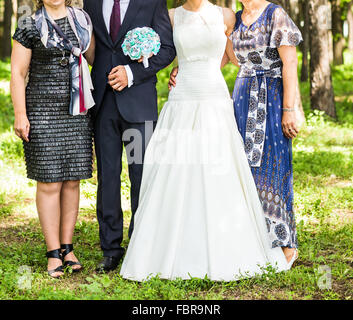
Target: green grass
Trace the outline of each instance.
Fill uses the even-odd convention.
[[[80,274],[74,275],[67,273],[61,281],[50,280],[46,274],[45,245],[36,214],[34,199],[35,193],[35,183],[26,179],[21,142],[14,135],[11,128],[13,119],[8,89],[9,73],[9,63],[0,63],[0,267],[0,299],[346,299],[351,300],[353,296],[353,105],[353,65],[334,68],[334,84],[336,93],[338,120],[333,122],[319,112],[311,113],[309,105],[309,83],[302,84],[301,88],[307,123],[294,145],[294,175],[295,201],[300,249],[300,257],[295,268],[286,273],[276,274],[272,272],[257,278],[227,283],[218,283],[205,279],[167,281],[156,278],[143,284],[123,280],[117,272],[106,275],[96,275],[94,271],[95,265],[101,257],[97,222],[95,216],[96,178],[82,182],[81,209],[75,235],[76,252],[86,269]],[[127,167],[125,161],[122,176],[123,205],[126,217],[124,246],[127,246],[127,227],[131,215],[129,207],[129,185]],[[166,84],[170,70],[164,70],[159,75],[158,91],[160,108],[167,99],[168,91]],[[329,266],[332,274],[332,289],[319,289],[320,278],[319,266]],[[224,72],[229,88],[233,86],[236,69],[228,65]],[[24,275],[23,266],[30,267],[31,290],[21,286]]]

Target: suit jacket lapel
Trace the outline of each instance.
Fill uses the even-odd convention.
[[[130,1],[124,20],[118,34],[118,37],[114,44],[114,47],[118,44],[120,40],[124,37],[129,30],[129,27],[133,21],[139,10],[142,4],[142,0],[130,0]]]
[[[102,37],[102,40],[105,41],[108,46],[111,47],[113,46],[113,43],[107,29],[104,18],[103,13],[103,1],[105,0],[95,0],[97,16],[98,18],[97,20],[96,33],[98,30]]]

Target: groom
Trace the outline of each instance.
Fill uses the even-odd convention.
[[[158,117],[156,85],[156,73],[170,64],[174,59],[176,54],[173,42],[172,29],[167,9],[166,0],[84,0],[84,9],[90,16],[93,23],[96,45],[95,58],[92,71],[92,79],[95,90],[93,94],[96,104],[92,112],[94,123],[95,144],[98,168],[97,216],[99,224],[101,246],[104,258],[98,265],[97,272],[103,272],[113,270],[117,267],[124,253],[121,243],[123,239],[123,216],[120,193],[121,185],[120,177],[122,166],[122,156],[123,146],[142,141],[140,148],[136,148],[127,154],[129,165],[129,176],[131,183],[131,202],[132,216],[129,231],[129,238],[133,231],[134,214],[137,210],[143,165],[143,158],[146,146]],[[148,68],[124,55],[121,46],[128,31],[138,27],[151,27],[159,34],[161,41],[161,49],[157,56],[150,58]],[[148,122],[153,125],[150,135],[146,130]]]

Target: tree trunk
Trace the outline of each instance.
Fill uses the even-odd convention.
[[[305,82],[308,81],[309,75],[309,62],[308,58],[309,44],[309,21],[308,4],[307,0],[300,0],[300,6],[304,23],[304,27],[301,27],[301,31],[303,36],[303,41],[301,44],[302,57],[302,61],[301,76],[300,75],[301,82]]]
[[[281,5],[286,12],[290,15],[291,15],[291,8],[290,1],[288,0],[274,0],[271,2]]]
[[[327,0],[308,0],[309,13],[310,17],[310,51],[311,57],[310,61],[311,95],[311,105],[312,109],[316,109],[324,111],[328,115],[332,117],[336,117],[336,110],[334,98],[334,93],[332,83],[331,70],[329,60],[328,43],[329,39],[328,34],[328,4]]]
[[[83,6],[83,0],[76,0],[72,1],[72,6],[82,8]]]
[[[343,26],[342,13],[343,15],[341,4],[341,0],[332,0],[332,25],[333,47],[333,63],[336,65],[340,65],[344,63],[343,58],[343,53],[345,46],[345,39],[343,34],[343,30],[344,30]]]
[[[290,15],[292,15],[292,10],[290,0],[284,0],[284,1],[282,0],[282,4],[283,2],[282,6],[286,12]]]
[[[220,6],[224,6],[225,4],[225,0],[211,0],[209,1],[216,5]]]
[[[1,41],[1,53],[0,51],[1,58],[7,58],[11,56],[11,35],[12,15],[13,14],[12,1],[10,0],[5,0],[4,6],[3,21],[3,33]]]
[[[21,6],[27,6],[31,8],[31,10],[33,10],[34,12],[35,8],[34,4],[32,0],[17,0],[18,7],[18,11],[19,10]]]
[[[232,8],[232,2],[234,1],[230,0],[225,0],[225,7]]]
[[[348,4],[347,20],[349,28],[348,41],[348,49],[351,51],[353,51],[353,10],[352,12],[353,5],[353,1],[350,1]]]

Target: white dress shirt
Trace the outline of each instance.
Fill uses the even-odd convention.
[[[110,22],[112,11],[114,4],[114,0],[104,0],[103,3],[103,12],[104,20],[109,34],[110,31]],[[121,19],[121,23],[123,23],[125,17],[130,1],[131,0],[120,0]]]
[[[104,0],[103,3],[103,13],[104,21],[109,35],[110,31],[110,21],[113,8],[114,4],[114,0]],[[120,0],[121,21],[122,24],[123,22],[126,14],[130,1],[131,0]],[[133,84],[133,74],[129,65],[124,65],[125,69],[127,73],[128,79],[128,87],[131,87]]]

